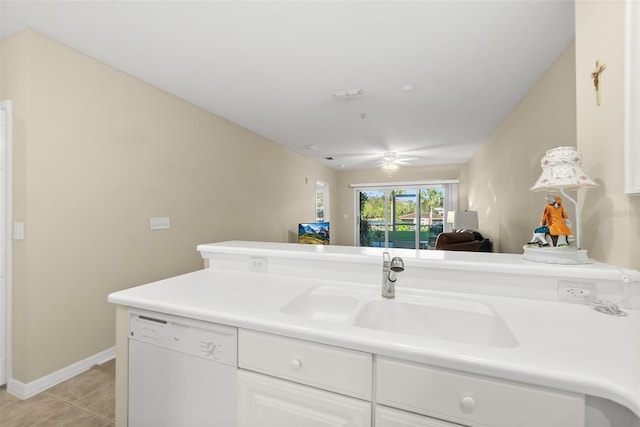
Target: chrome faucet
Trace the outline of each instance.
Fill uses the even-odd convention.
[[[383,252],[383,266],[382,289],[382,296],[386,298],[395,298],[395,286],[397,278],[395,274],[404,271],[404,261],[399,257],[390,258],[389,252]]]

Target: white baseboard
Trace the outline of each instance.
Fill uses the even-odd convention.
[[[0,385],[2,385],[6,383],[6,369],[1,368],[2,367],[7,367],[7,362],[6,358],[1,355],[0,354]]]
[[[115,358],[116,352],[116,348],[112,347],[108,349],[40,378],[26,384],[12,378],[7,382],[7,391],[11,394],[21,399],[27,399],[51,387],[75,376],[89,369],[96,364],[100,364]]]

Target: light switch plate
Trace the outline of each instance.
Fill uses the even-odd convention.
[[[13,239],[16,240],[24,240],[24,223],[22,222],[15,222],[13,226]]]
[[[150,218],[150,229],[152,230],[156,230],[169,229],[170,227],[170,218],[166,217],[153,217],[155,218]]]

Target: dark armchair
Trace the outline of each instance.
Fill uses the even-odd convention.
[[[465,231],[461,232],[445,232],[439,234],[436,240],[436,250],[472,251],[491,252],[492,250],[492,243],[489,239],[485,239],[479,232],[474,232]]]

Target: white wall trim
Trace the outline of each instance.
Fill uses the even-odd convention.
[[[53,386],[69,379],[89,369],[95,365],[104,363],[116,357],[116,348],[115,346],[108,349],[45,376],[26,384],[11,378],[7,385],[7,391],[11,394],[21,399],[27,399]]]
[[[637,79],[640,72],[640,28],[640,5],[637,1],[627,0],[626,4],[625,29],[625,143],[625,193],[640,195],[640,171],[638,167],[640,160],[640,125],[637,118],[640,114],[640,84]]]
[[[5,263],[4,282],[4,295],[0,295],[0,304],[4,304],[0,311],[0,316],[4,316],[0,321],[0,327],[5,328],[0,335],[0,339],[5,340],[1,344],[2,350],[0,356],[0,361],[3,365],[3,371],[0,380],[0,384],[4,384],[6,380],[12,377],[12,224],[12,137],[13,123],[12,100],[0,101],[0,110],[6,111],[6,138],[4,146],[0,148],[3,151],[5,162],[2,166],[4,177],[4,211],[2,214],[4,221],[0,226],[5,227],[3,244],[5,249],[3,262]]]

